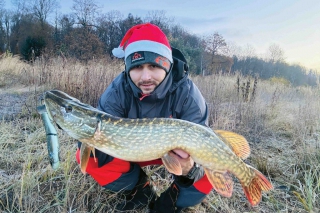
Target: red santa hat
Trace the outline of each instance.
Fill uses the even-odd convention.
[[[126,69],[129,71],[131,67],[135,66],[139,64],[148,63],[152,63],[158,65],[163,68],[168,72],[173,61],[172,56],[172,51],[168,40],[166,36],[161,29],[157,26],[149,23],[137,25],[129,29],[122,40],[118,48],[114,48],[112,51],[113,55],[119,58],[125,57]]]

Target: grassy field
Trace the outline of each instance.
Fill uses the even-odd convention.
[[[59,129],[61,165],[56,171],[49,165],[44,128],[36,109],[40,95],[47,90],[55,88],[62,90],[95,107],[99,96],[112,80],[124,67],[122,62],[103,60],[93,60],[85,65],[73,60],[60,58],[50,59],[41,58],[32,65],[24,63],[13,57],[2,57],[0,61],[0,105],[1,109],[0,136],[0,212],[113,212],[114,204],[120,200],[118,195],[103,189],[89,176],[82,174],[75,160],[76,142]],[[268,81],[238,75],[229,76],[215,75],[205,77],[191,76],[207,100],[210,112],[210,126],[214,129],[223,129],[236,132],[246,137],[252,149],[251,155],[245,162],[257,168],[271,180],[275,188],[272,192],[264,193],[261,203],[255,207],[250,206],[239,184],[236,179],[232,198],[225,198],[212,191],[201,204],[185,210],[183,212],[227,212],[320,212],[320,122],[320,88],[300,87],[293,87],[281,78]],[[154,184],[157,193],[161,193],[172,181],[170,175],[161,166],[144,168]]]

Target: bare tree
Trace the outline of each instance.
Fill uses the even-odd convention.
[[[215,33],[206,37],[205,40],[206,51],[213,56],[216,55],[221,54],[219,55],[224,55],[228,53],[228,47],[226,42],[222,35],[221,35],[217,32],[215,32]]]
[[[8,21],[8,31],[10,28],[10,47],[8,47],[14,55],[20,53],[20,44],[24,33],[20,29],[22,25],[23,18],[22,18],[26,13],[25,7],[26,3],[25,0],[11,0],[11,2],[14,7],[13,12],[12,10],[10,16],[10,21]]]
[[[283,62],[285,59],[284,52],[282,48],[277,44],[274,43],[270,45],[267,52],[267,60],[268,58],[270,62],[274,63],[279,62]]]
[[[38,18],[41,24],[44,24],[50,14],[54,12],[59,6],[59,4],[57,0],[28,0],[28,4],[27,6],[28,12],[33,14],[36,18]]]
[[[74,2],[72,8],[79,24],[85,27],[87,26],[91,26],[95,24],[95,20],[99,13],[99,8],[97,4],[94,0],[73,0]]]
[[[231,41],[232,42],[227,42],[227,45],[229,49],[228,54],[228,56],[232,57],[234,56],[238,56],[241,51],[241,49],[236,43]]]
[[[2,36],[3,48],[4,51],[8,50],[11,51],[10,48],[10,32],[11,16],[11,12],[7,10],[2,10],[1,16],[0,18],[1,22],[0,31]]]
[[[99,28],[96,24],[96,20],[99,14],[99,8],[95,0],[73,0],[73,4],[72,8],[75,21],[75,25],[76,24],[80,26],[76,28],[70,28],[64,37],[65,50],[69,56],[75,57],[81,60],[86,61],[95,57],[100,57],[103,51],[103,43],[100,41],[96,31],[94,28]],[[70,17],[64,17],[63,23],[67,28],[72,23]],[[85,42],[78,42],[83,41]]]
[[[205,60],[208,68],[209,66],[211,71],[211,72],[216,73],[220,71],[221,71],[223,63],[224,64],[228,64],[228,66],[232,63],[226,55],[228,54],[228,50],[229,50],[226,42],[224,38],[219,33],[215,32],[214,34],[208,36],[204,39],[205,53],[207,59]],[[227,72],[231,72],[230,71],[229,67]]]
[[[81,60],[87,63],[90,59],[94,58],[101,57],[103,53],[103,45],[98,36],[83,28],[74,28],[65,38],[65,43],[67,51],[67,55]],[[84,42],[79,42],[79,41],[83,41]]]
[[[165,34],[167,34],[169,33],[171,24],[174,22],[174,18],[170,18],[166,16],[166,11],[162,10],[152,10],[154,11],[149,11],[144,19],[145,22],[149,22],[156,25],[163,30]]]
[[[27,13],[26,8],[27,8],[26,3],[28,3],[24,0],[11,0],[11,1],[15,8],[15,14],[19,14],[21,16],[23,14]]]
[[[228,50],[227,56],[232,57],[236,57],[238,59],[244,59],[248,57],[253,57],[255,54],[255,49],[251,46],[249,44],[244,47],[236,44],[235,42],[227,42]]]
[[[143,22],[140,17],[134,17],[130,12],[127,17],[128,18],[123,19],[121,22],[120,27],[123,34],[122,33],[123,37],[127,31],[132,27],[138,24],[141,24]]]
[[[246,59],[248,57],[250,58],[257,57],[256,49],[251,45],[250,44],[246,44],[244,48],[243,49],[243,55]]]
[[[1,55],[3,51],[4,53],[5,47],[5,36],[4,23],[3,25],[4,20],[3,16],[4,10],[1,9],[1,4],[0,6],[0,53]]]
[[[123,15],[118,11],[111,11],[101,16],[97,19],[97,32],[100,39],[103,42],[104,46],[104,52],[108,53],[108,54],[112,55],[112,49],[118,46],[125,32],[122,32],[120,25],[123,18]]]
[[[65,14],[60,17],[58,21],[61,31],[62,34],[65,34],[71,31],[73,26],[75,23],[75,19],[73,15],[74,14]]]

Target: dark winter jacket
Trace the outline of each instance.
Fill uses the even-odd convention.
[[[163,82],[148,96],[142,98],[140,89],[133,83],[127,73],[123,72],[118,76],[115,79],[102,95],[98,104],[98,109],[99,109],[113,115],[126,118],[153,118],[157,117],[176,118],[185,120],[207,126],[208,124],[208,110],[204,98],[194,83],[185,75],[182,79],[177,82],[173,81],[172,73],[174,71],[169,72]]]
[[[173,81],[173,72],[177,72],[175,70],[171,70],[164,79],[149,96],[141,97],[141,91],[131,80],[127,72],[125,71],[118,75],[108,87],[101,96],[97,108],[112,115],[125,118],[154,118],[158,117],[182,119],[203,125],[208,127],[208,112],[206,103],[202,95],[194,83],[189,79],[187,74],[177,81]],[[112,161],[113,157],[97,150],[95,150],[95,155],[98,159],[98,167],[102,167]],[[204,176],[204,172],[202,167],[195,175],[195,179],[190,181],[181,176],[175,176],[176,180],[182,184],[189,186]],[[78,146],[82,146],[80,142]]]

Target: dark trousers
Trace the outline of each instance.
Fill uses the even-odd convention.
[[[132,190],[135,186],[137,184],[140,172],[140,168],[144,166],[153,165],[161,165],[162,163],[161,159],[145,162],[134,163],[111,157],[107,155],[96,150],[96,155],[97,157],[96,162],[93,157],[90,157],[86,172],[94,178],[101,186],[105,188],[116,192],[124,190]],[[176,205],[178,207],[184,208],[192,206],[199,204],[212,189],[212,187],[206,176],[203,177],[192,185],[188,187],[185,187],[177,181],[173,181],[179,187],[179,192],[178,199]],[[76,155],[77,162],[80,163],[80,152],[78,148]]]

